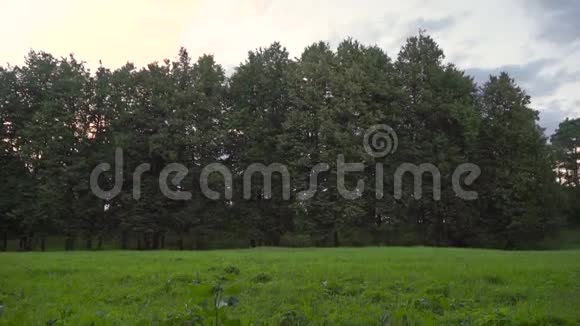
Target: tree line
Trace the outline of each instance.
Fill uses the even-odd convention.
[[[58,58],[44,52],[30,51],[23,65],[0,67],[1,168],[0,199],[0,248],[6,249],[9,239],[17,239],[20,250],[45,249],[47,236],[62,236],[65,249],[100,247],[112,241],[122,248],[156,249],[165,248],[195,249],[256,246],[421,245],[514,248],[531,246],[569,223],[578,223],[578,153],[570,150],[579,142],[578,120],[565,120],[549,144],[538,122],[538,112],[530,108],[530,98],[506,72],[492,77],[481,86],[452,63],[445,63],[443,51],[431,37],[422,32],[408,39],[395,58],[390,58],[381,48],[346,39],[333,49],[323,41],[307,46],[299,57],[293,59],[279,42],[253,51],[229,76],[210,54],[193,60],[183,47],[174,61],[155,62],[141,69],[129,63],[114,71],[101,65],[94,73],[73,56]],[[243,170],[253,163],[284,163],[289,170],[293,194],[289,201],[282,198],[281,175],[273,174],[273,198],[264,198],[264,184],[257,175],[248,200],[237,190],[231,199],[203,197],[198,181],[203,167],[217,161],[232,170],[234,189],[241,189]],[[401,163],[433,163],[441,172],[441,200],[433,199],[434,177],[423,175],[421,199],[413,198],[413,179],[405,179],[402,198],[396,199],[388,190],[380,200],[376,198],[375,163],[384,164],[384,189],[393,189],[393,172]],[[100,199],[92,193],[89,182],[91,171],[101,162],[113,162],[116,148],[122,148],[124,156],[122,193],[112,199]],[[398,135],[397,153],[384,157],[373,157],[362,148],[365,130],[376,124],[388,124]],[[175,188],[193,193],[190,201],[169,200],[159,189],[158,176],[168,163],[181,162],[190,172]],[[457,197],[450,184],[454,168],[463,163],[477,163],[482,173],[469,189],[478,193],[477,200],[467,201]],[[360,179],[368,185],[358,200],[344,200],[337,192],[336,157],[342,154],[346,162],[363,162],[365,170],[347,175],[344,185],[353,190]],[[316,195],[306,201],[295,197],[297,191],[309,188],[311,168],[322,161],[331,164],[330,172],[319,174]],[[142,162],[152,165],[141,177],[141,200],[132,198],[133,172]],[[209,187],[224,194],[224,181],[217,173],[209,177]],[[98,179],[102,189],[112,188],[116,179],[111,172]],[[567,182],[557,182],[557,164],[576,173],[565,173]]]

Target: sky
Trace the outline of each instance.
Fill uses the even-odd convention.
[[[167,58],[174,58],[182,45],[194,56],[210,53],[229,71],[246,59],[247,51],[279,41],[287,48],[292,56],[299,56],[306,45],[322,40],[335,46],[346,37],[352,37],[366,44],[380,46],[394,59],[406,38],[424,28],[436,40],[445,52],[447,62],[454,63],[480,82],[501,71],[508,71],[532,98],[532,107],[540,111],[540,123],[549,135],[565,117],[580,117],[580,0],[499,0],[477,1],[445,0],[437,1],[415,0],[393,1],[383,0],[205,0],[0,0],[0,64],[21,64],[29,50],[43,50],[60,57],[73,53],[94,69],[101,61],[106,67],[117,68],[130,61],[140,66]]]

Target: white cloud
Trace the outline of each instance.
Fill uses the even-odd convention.
[[[554,21],[549,21],[541,7],[525,1],[507,1],[497,0],[482,2],[472,2],[456,0],[431,2],[418,0],[414,1],[340,0],[336,1],[316,1],[298,0],[290,2],[281,0],[265,1],[253,1],[220,0],[204,2],[191,25],[185,43],[199,53],[208,51],[216,54],[218,60],[231,67],[244,60],[248,50],[279,41],[290,50],[291,55],[298,56],[306,45],[319,40],[329,41],[334,47],[342,39],[351,36],[364,43],[377,44],[386,50],[394,58],[406,37],[416,33],[419,28],[426,28],[444,50],[448,61],[453,62],[463,69],[473,68],[493,70],[500,67],[519,67],[519,73],[526,75],[526,66],[539,62],[547,62],[538,68],[528,79],[520,81],[533,98],[533,105],[538,109],[551,112],[541,114],[543,122],[549,130],[553,130],[558,117],[580,115],[578,86],[571,76],[580,70],[580,43],[562,44],[546,37],[545,29],[554,30]]]
[[[410,0],[406,1],[384,0],[293,0],[200,0],[186,3],[178,0],[128,0],[122,3],[112,0],[78,2],[71,0],[56,0],[50,3],[39,0],[3,0],[0,4],[0,37],[4,40],[0,60],[19,63],[29,48],[45,49],[61,56],[73,51],[94,67],[101,57],[108,66],[118,66],[128,59],[135,60],[138,65],[172,56],[182,44],[193,54],[213,53],[221,64],[230,69],[246,59],[247,51],[279,41],[289,49],[291,56],[299,56],[304,47],[315,41],[324,40],[336,46],[341,39],[351,36],[364,43],[377,45],[385,49],[391,57],[395,57],[406,37],[416,33],[419,28],[426,28],[444,50],[449,61],[464,69],[477,68],[481,71],[492,70],[499,67],[518,67],[524,69],[537,62],[547,62],[528,80],[521,81],[523,85],[529,87],[536,107],[562,115],[579,115],[580,94],[574,74],[580,72],[580,32],[576,38],[574,25],[580,25],[569,20],[579,11],[579,2],[515,1],[494,0],[483,2],[454,0],[442,1]]]

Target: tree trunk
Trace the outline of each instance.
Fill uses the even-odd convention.
[[[24,235],[22,235],[19,240],[19,249],[20,251],[24,251],[26,247],[27,239],[28,238]]]
[[[40,239],[40,246],[42,252],[46,251],[46,236],[42,235]]]
[[[86,249],[88,250],[92,250],[92,237],[90,236],[89,235],[86,239]]]
[[[99,234],[97,240],[97,250],[102,250],[103,237],[102,234]]]
[[[26,249],[27,251],[31,251],[34,246],[33,245],[34,235],[32,234],[30,234],[28,238],[28,242],[26,244]]]
[[[121,234],[120,243],[121,241],[121,249],[126,250],[128,249],[128,241],[129,241],[127,232],[125,231],[124,230]]]
[[[335,247],[339,247],[340,245],[339,240],[338,231],[335,230],[333,233],[333,246]]]
[[[7,251],[8,247],[8,232],[6,231],[3,232],[3,237],[2,242],[3,244],[2,249],[3,251]]]
[[[68,235],[65,241],[65,249],[66,251],[70,251],[74,250],[74,237]]]
[[[272,235],[271,245],[277,247],[280,245],[280,240],[281,236],[277,233]]]
[[[573,153],[574,153],[573,157],[574,165],[573,163],[574,172],[573,170],[574,180],[574,184],[576,187],[580,186],[580,184],[579,171],[580,167],[578,163],[578,155],[577,148],[578,148],[575,144],[574,146]]]
[[[32,247],[32,237],[29,233],[29,235],[25,235],[21,236],[19,244],[19,249],[22,251],[30,251]]]
[[[156,232],[152,234],[152,248],[150,249],[158,250],[160,246],[160,233],[158,232]]]
[[[180,234],[177,242],[177,245],[179,250],[183,250],[184,248],[183,242],[183,238]]]
[[[153,239],[153,234],[149,232],[144,232],[143,237],[144,244],[144,248],[145,250],[149,250],[153,248],[153,244],[152,237]]]

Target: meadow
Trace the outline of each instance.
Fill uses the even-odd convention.
[[[102,251],[0,253],[0,324],[5,325],[576,325],[580,324],[580,250],[546,251],[507,251],[416,247],[412,248],[315,248],[300,249],[266,248],[239,250],[193,251]]]

